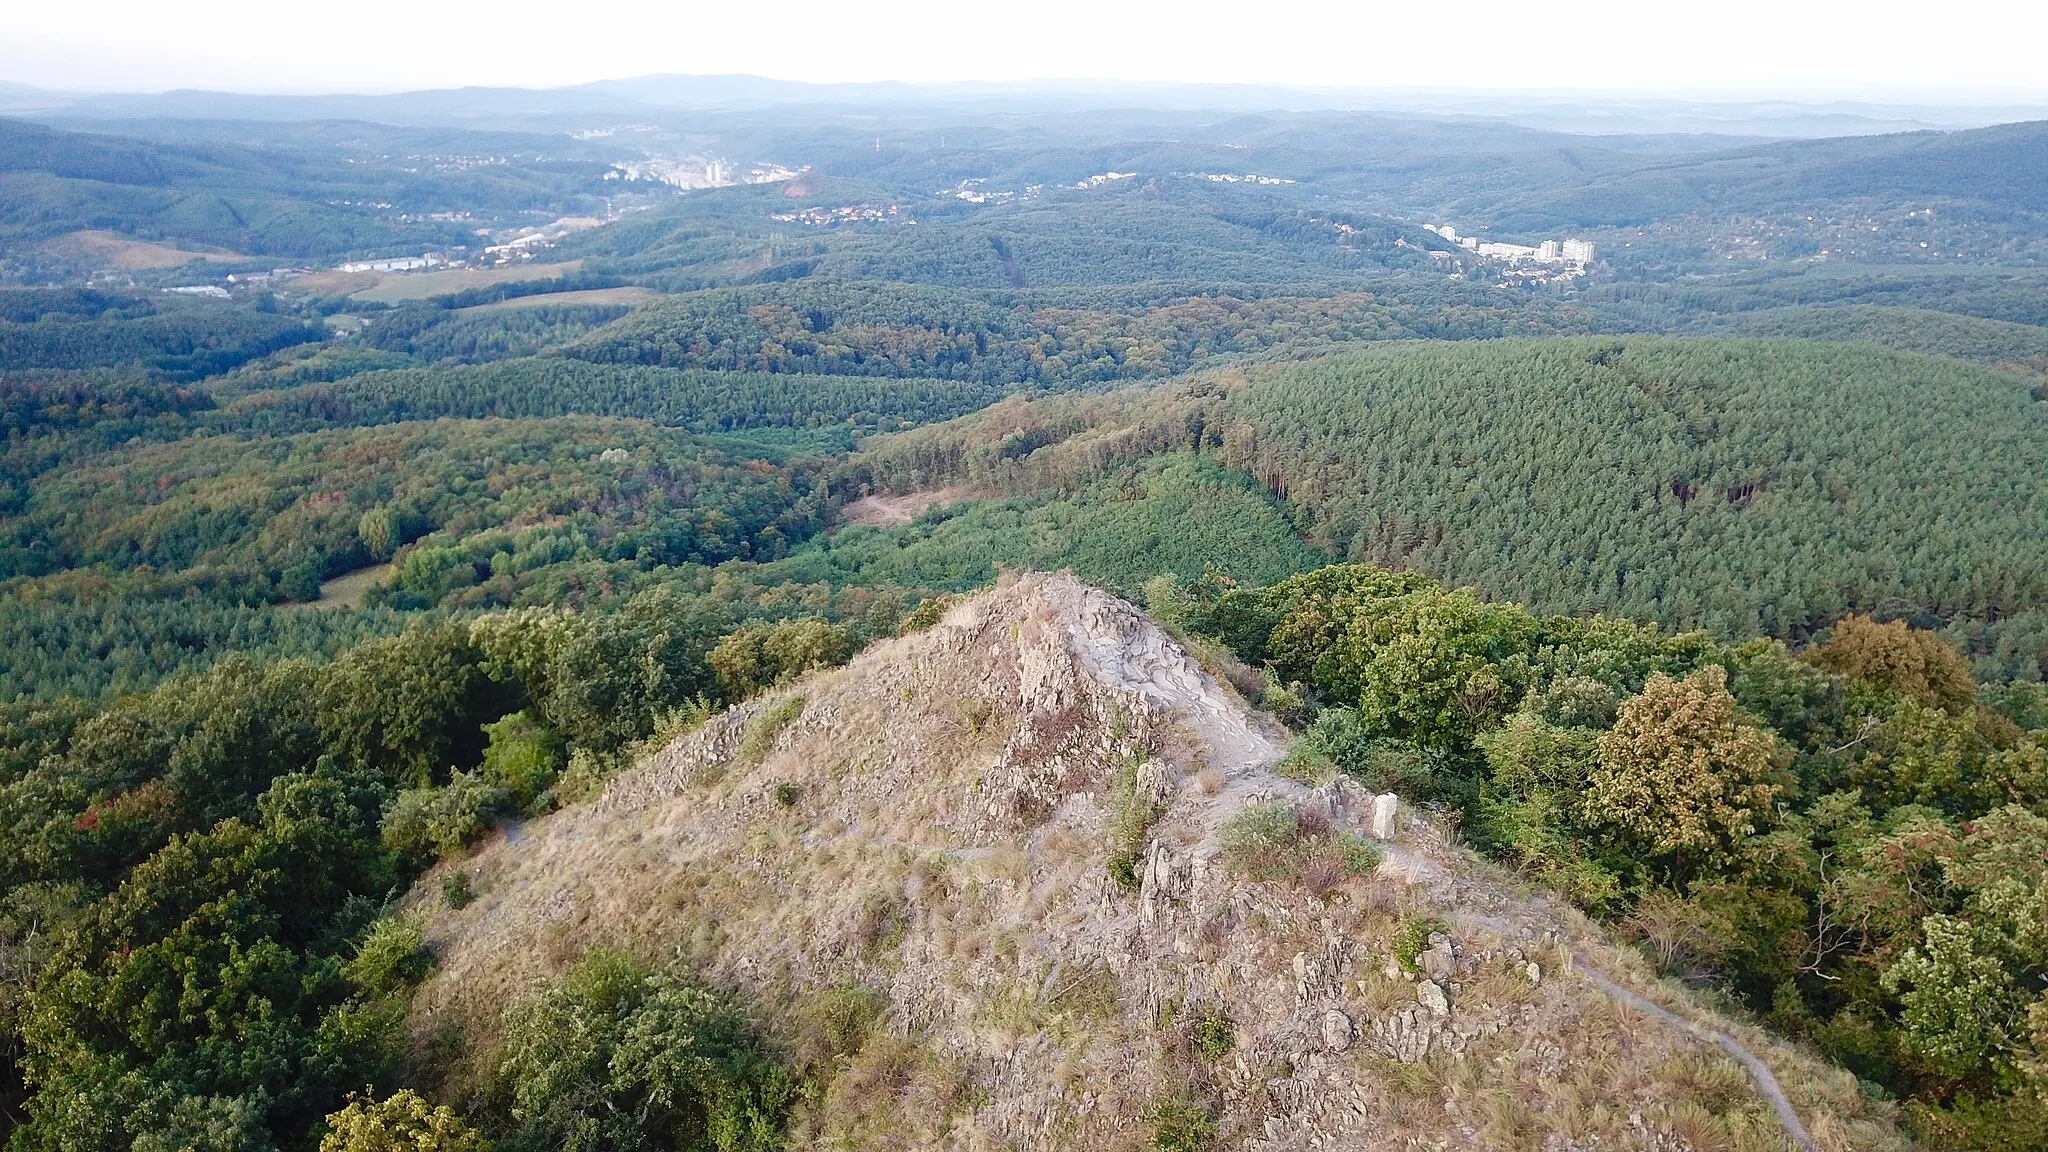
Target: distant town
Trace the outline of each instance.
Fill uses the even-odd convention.
[[[654,157],[642,160],[615,163],[603,178],[608,181],[654,181],[684,190],[694,190],[725,187],[740,184],[775,183],[794,179],[809,169],[791,169],[773,162],[759,162],[742,171],[729,160],[718,157],[694,155],[676,158]]]
[[[1531,270],[1539,280],[1554,275],[1569,277],[1582,274],[1595,258],[1595,244],[1578,239],[1545,240],[1534,246],[1485,241],[1473,236],[1461,236],[1451,224],[1424,224],[1425,229],[1479,257],[1502,261],[1510,265],[1540,265],[1549,267]],[[1451,253],[1437,251],[1430,254],[1437,259],[1451,259]]]

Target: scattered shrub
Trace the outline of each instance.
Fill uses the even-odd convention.
[[[571,751],[567,768],[558,779],[553,790],[555,802],[562,805],[572,804],[594,799],[601,794],[607,781],[625,767],[628,762],[625,756],[616,752],[607,752],[579,746]]]
[[[1213,1061],[1222,1059],[1233,1047],[1235,1036],[1235,1025],[1228,1016],[1213,1008],[1209,1008],[1195,1019],[1190,1029],[1190,1035],[1196,1049],[1206,1058]]]
[[[1119,854],[1110,858],[1107,864],[1107,872],[1122,891],[1136,893],[1142,886],[1142,878],[1138,870],[1136,857]]]
[[[1159,1098],[1146,1114],[1151,1130],[1151,1143],[1156,1152],[1202,1152],[1213,1144],[1218,1134],[1217,1126],[1206,1105],[1189,1094],[1183,1093]]]
[[[776,784],[771,791],[772,800],[779,806],[786,808],[793,807],[797,804],[801,796],[800,786],[793,782],[785,781]]]
[[[935,1052],[932,1045],[917,1035],[896,1036],[883,1029],[871,1035],[858,1051],[847,1058],[825,1090],[821,1104],[823,1139],[815,1143],[824,1148],[867,1149],[952,1146],[946,1137],[954,1113],[968,1097],[968,1079],[958,1063]]]
[[[1106,965],[1099,962],[1090,962],[1068,970],[1047,998],[1047,1005],[1055,1011],[1086,1019],[1098,1020],[1112,1018],[1119,1013],[1121,998],[1120,989],[1115,976]]]
[[[1429,946],[1430,937],[1434,934],[1447,933],[1449,927],[1442,921],[1434,918],[1422,917],[1405,920],[1397,930],[1391,943],[1392,954],[1400,966],[1412,974],[1420,972],[1419,957]]]
[[[898,628],[899,635],[908,635],[926,630],[937,625],[957,598],[950,596],[939,596],[922,599],[903,620]]]
[[[666,1148],[692,1152],[761,1152],[780,1147],[782,1119],[796,1092],[794,1080],[758,1041],[737,1013],[711,993],[669,976],[649,973],[621,954],[597,949],[586,956],[558,983],[508,1009],[500,1081],[517,1125],[508,1147],[588,1152]]]
[[[1296,811],[1285,801],[1274,801],[1245,807],[1221,826],[1218,833],[1223,856],[1232,865],[1256,880],[1279,881],[1293,879],[1297,873],[1296,848],[1302,838]]]
[[[1152,797],[1140,782],[1142,760],[1129,758],[1119,768],[1112,782],[1109,809],[1110,858],[1108,864],[1109,875],[1126,891],[1137,891],[1141,885],[1139,866],[1143,856],[1145,839],[1158,813]]]
[[[802,715],[806,702],[803,696],[794,694],[761,713],[751,723],[738,751],[738,762],[743,765],[757,764],[772,747],[777,736]]]
[[[824,990],[801,1004],[795,1014],[796,1026],[795,1061],[800,1067],[817,1070],[860,1050],[888,1008],[887,997],[875,989],[859,984],[843,984]]]
[[[474,896],[470,874],[465,870],[458,869],[448,875],[443,879],[441,888],[444,904],[452,910],[460,910],[473,902]]]
[[[490,1144],[446,1106],[434,1106],[408,1088],[376,1103],[364,1097],[352,1098],[347,1107],[327,1117],[327,1131],[319,1146],[319,1152],[489,1152]]]
[[[487,781],[480,772],[455,772],[446,786],[402,791],[383,821],[383,840],[391,850],[415,859],[429,860],[456,854],[484,833],[493,821],[513,810],[511,795],[503,788]]]

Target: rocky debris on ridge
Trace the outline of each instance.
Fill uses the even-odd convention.
[[[725,712],[614,781],[600,801],[529,822],[518,842],[495,841],[470,861],[476,899],[460,911],[434,907],[427,932],[442,961],[411,1007],[422,1044],[457,1027],[487,1049],[502,1006],[594,945],[624,946],[735,991],[776,1030],[796,1030],[805,999],[845,986],[874,989],[886,1004],[880,1035],[947,1073],[882,1092],[872,1113],[848,1103],[840,1141],[910,1148],[1119,1149],[1148,1146],[1161,1100],[1195,1099],[1214,1119],[1221,1148],[1462,1148],[1545,1133],[1574,1148],[1677,1148],[1776,1130],[1769,1103],[1748,1089],[1743,1069],[1697,1036],[1652,1020],[1572,970],[1575,952],[1618,974],[1639,970],[1581,918],[1465,852],[1430,818],[1343,781],[1315,789],[1273,774],[1288,734],[1247,706],[1138,609],[1065,575],[1030,575],[956,605],[938,625]],[[1282,799],[1340,829],[1379,836],[1379,869],[1324,892],[1245,880],[1220,854],[1217,829],[1248,804]],[[1896,1146],[1885,1117],[1845,1075],[1725,1022],[1764,1058],[1828,1148]],[[1120,804],[1150,812],[1127,890],[1110,873]],[[1397,940],[1418,923],[1430,927],[1423,946],[1404,962]],[[775,799],[777,784],[801,781],[794,804]]]

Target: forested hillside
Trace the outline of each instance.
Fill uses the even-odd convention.
[[[2031,526],[2048,515],[2034,471],[2048,462],[2048,413],[2024,379],[1947,360],[1809,342],[1631,338],[1399,346],[1205,376],[1168,390],[1005,408],[875,447],[866,465],[878,483],[902,489],[962,482],[1021,492],[1086,484],[1105,464],[1195,448],[1252,474],[1296,509],[1304,532],[1337,555],[1411,568],[1557,612],[1617,611],[1726,635],[1807,635],[1846,611],[1880,611],[1957,629],[1990,667],[2038,676],[2043,665],[2048,561]]]
[[[1744,314],[1736,319],[1740,329],[1758,334],[1870,342],[1901,350],[1938,355],[2048,374],[2048,328],[1914,308],[1852,305],[1841,307],[1781,309]]]
[[[1723,644],[1702,633],[1670,634],[1612,617],[1542,616],[1408,573],[1338,565],[1260,589],[1162,580],[1152,587],[1154,609],[1267,670],[1266,697],[1303,717],[1305,732],[1284,768],[1312,781],[1338,774],[1454,805],[1472,841],[1633,933],[1666,971],[1717,981],[1782,1031],[1805,1038],[1867,1079],[1907,1098],[1922,1133],[1936,1147],[2030,1148],[2048,1136],[2042,973],[2048,958],[2048,696],[2038,683],[1977,686],[1963,657],[1930,634],[1851,615],[1798,655],[1770,639]]]
[[[1558,931],[1623,942],[1630,981],[1769,1048],[1820,1148],[2008,1152],[2045,1148],[2041,824],[2048,816],[2048,307],[2035,126],[1798,143],[1562,135],[1462,117],[983,109],[618,110],[611,97],[523,118],[528,134],[334,121],[0,123],[0,1125],[23,1152],[937,1147],[1020,1090],[1010,1052],[1064,1053],[1045,1093],[1095,1078],[1080,1038],[1128,1018],[1160,1094],[1115,1115],[1122,1147],[1214,1152],[1301,1103],[1340,1057],[1369,1071],[1355,1116],[1485,1144],[1777,1152],[1781,1131],[1739,1066],[1681,1052],[1608,1076],[1634,1058]],[[666,935],[637,939],[578,895],[517,941],[538,979],[489,1000],[490,1021],[415,1027],[450,934],[532,820],[594,801],[614,776],[686,733],[722,768],[663,794],[746,843],[645,902]],[[1257,780],[1208,772],[1191,737],[1149,712],[1087,711],[1045,670],[1046,715],[1026,718],[1000,661],[1120,619],[1138,681],[1182,657],[1106,601],[1062,624],[1046,601],[985,633],[964,596],[1056,569],[1150,607],[1231,688],[1198,708]],[[1246,968],[1307,989],[1366,952],[1339,1027],[1282,987],[1284,1044],[1218,999],[1130,998],[1139,975],[1068,952],[1069,933],[990,919],[1055,888],[1102,917],[1159,926],[1160,956],[1201,968],[1246,940],[1293,942]],[[773,924],[840,963],[814,987],[692,966],[723,949],[720,901],[840,844],[830,907]],[[958,852],[889,797],[828,810],[896,772],[936,789],[930,750],[1051,772],[1080,722],[1116,762],[1019,805],[1025,848],[988,840],[986,764],[931,812],[975,829]],[[805,719],[806,676],[941,622],[960,684],[928,682],[922,656]],[[1392,886],[1336,799],[1393,790],[1422,822],[1381,841],[1393,871],[1456,860],[1457,884]],[[1549,929],[1479,942],[1465,897],[1539,889]],[[971,1046],[946,1049],[890,997],[906,987],[973,1020]],[[665,876],[679,825],[576,857]],[[1236,813],[1246,824],[1154,826],[1173,797]],[[810,723],[833,750],[796,767],[775,742]],[[1459,245],[1440,227],[1533,246],[1522,260]],[[1523,1007],[1574,1031],[1571,1075]],[[1497,1086],[1432,1042],[1487,1054]],[[1168,910],[1163,891],[1199,883],[1204,903]]]
[[[62,258],[35,251],[45,241],[83,230],[106,230],[119,235],[273,259],[307,259],[470,242],[470,231],[456,223],[426,219],[432,213],[562,209],[583,203],[597,190],[603,164],[524,157],[519,167],[465,164],[422,173],[417,152],[410,163],[375,153],[336,156],[333,143],[253,149],[225,143],[171,143],[62,131],[0,117],[0,258],[9,272],[63,265]],[[453,161],[480,141],[461,141],[442,155]]]
[[[1444,284],[1309,296],[1269,293],[1250,286],[1181,293],[1164,284],[1136,292],[1005,293],[949,291],[889,283],[807,280],[797,284],[685,294],[651,304],[562,350],[562,355],[595,361],[771,372],[816,372],[1060,385],[1165,377],[1223,356],[1360,341],[1418,338],[1462,339],[1593,330],[1601,323],[1592,313],[1546,301],[1499,300]]]

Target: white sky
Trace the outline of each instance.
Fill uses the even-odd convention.
[[[474,84],[542,87],[660,72],[747,73],[810,81],[933,81],[1069,78],[1387,87],[1610,90],[1640,92],[2040,99],[2048,91],[2048,2],[2025,0],[1471,0],[1455,3],[1373,0],[1186,0],[601,0],[353,0],[320,4],[272,0],[0,0],[0,81],[71,90],[381,91]]]

